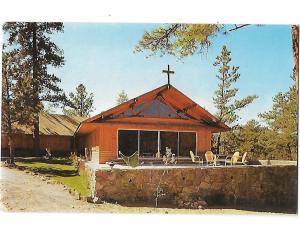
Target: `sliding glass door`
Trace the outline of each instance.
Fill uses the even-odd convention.
[[[152,158],[156,157],[157,152],[160,151],[161,157],[166,154],[166,148],[170,148],[172,153],[176,155],[176,157],[190,157],[190,151],[193,151],[196,155],[196,132],[186,132],[164,131],[155,131],[133,130],[118,130],[118,151],[121,151],[124,155],[128,156],[132,155],[136,151],[138,151],[141,157],[147,157]]]
[[[136,130],[119,130],[118,133],[118,152],[121,151],[123,155],[128,156],[132,155],[134,152],[138,151],[138,131]]]
[[[141,156],[146,157],[154,157],[158,150],[158,131],[140,131],[140,146],[139,151]]]
[[[184,157],[190,157],[190,151],[193,151],[194,154],[196,154],[196,133],[190,132],[179,132],[179,156]]]
[[[165,155],[166,151],[166,148],[170,148],[173,155],[174,153],[177,157],[178,155],[178,132],[171,132],[161,131],[160,134],[160,153],[163,155]]]

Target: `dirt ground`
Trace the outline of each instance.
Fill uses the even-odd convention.
[[[162,208],[156,209],[149,207],[128,207],[110,203],[98,204],[94,204],[81,200],[76,200],[76,197],[70,194],[68,189],[62,185],[53,183],[40,177],[19,170],[6,168],[7,167],[0,167],[0,190],[1,196],[0,208],[2,211],[15,212],[88,212],[117,213],[177,213],[208,214],[274,214],[272,213],[251,211],[230,209],[205,209],[195,210]]]

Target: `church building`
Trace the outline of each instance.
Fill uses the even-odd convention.
[[[128,156],[138,151],[141,158],[158,158],[165,154],[166,148],[171,148],[172,153],[175,154],[178,159],[190,156],[189,152],[192,151],[196,154],[202,154],[211,149],[211,143],[212,133],[221,132],[231,130],[228,126],[221,122],[214,116],[170,84],[168,79],[168,84],[162,86],[101,113],[85,120],[79,125],[75,133],[77,144],[77,149],[82,153],[88,153],[93,161],[97,163],[104,163],[108,161],[119,159],[119,151]]]

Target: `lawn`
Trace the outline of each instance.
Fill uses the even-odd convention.
[[[81,194],[81,196],[90,196],[90,191],[88,185],[88,178],[87,173],[81,171],[80,175],[77,175],[77,171],[75,167],[70,160],[66,159],[54,158],[50,160],[46,160],[34,158],[30,159],[21,159],[16,162],[17,167],[22,167],[33,172],[43,175],[51,179],[61,183]]]

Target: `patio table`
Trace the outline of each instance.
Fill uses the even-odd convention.
[[[227,156],[228,155],[220,154],[216,154],[217,158],[217,159],[222,158],[226,158]]]
[[[226,167],[226,161],[230,159],[226,159],[227,157],[231,158],[231,156],[229,155],[219,154],[215,155],[217,156],[217,160],[216,161],[220,163],[221,163],[221,162],[225,164]]]

